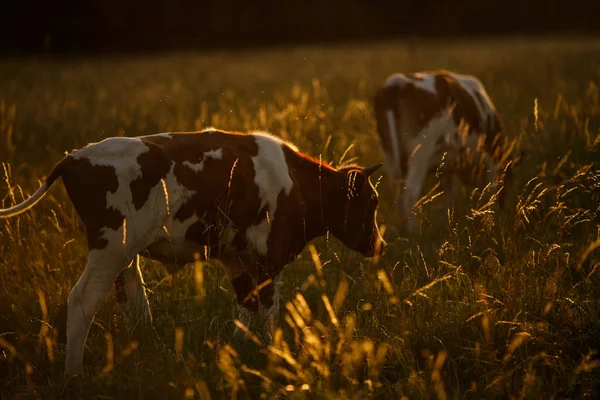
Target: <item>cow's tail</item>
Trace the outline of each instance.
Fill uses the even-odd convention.
[[[0,209],[0,218],[9,218],[22,213],[36,205],[45,195],[48,190],[57,179],[62,176],[66,169],[69,168],[74,160],[70,155],[67,155],[58,163],[54,167],[44,182],[36,191],[33,195],[23,202],[6,209]]]

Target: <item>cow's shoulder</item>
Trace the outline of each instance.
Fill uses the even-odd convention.
[[[268,133],[260,131],[255,131],[250,133],[256,143],[257,149],[257,153],[252,158],[255,174],[255,183],[260,188],[263,201],[268,201],[264,196],[269,197],[268,202],[271,203],[276,202],[276,196],[282,190],[288,195],[292,189],[293,183],[289,169],[288,163],[284,149],[288,148],[294,153],[299,151],[294,145]]]

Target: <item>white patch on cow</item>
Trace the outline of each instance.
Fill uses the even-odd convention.
[[[261,131],[251,131],[249,134],[258,138],[259,137],[274,143],[279,143],[280,145],[284,145],[290,147],[293,151],[298,152],[299,152],[299,150],[294,144],[274,135],[271,134],[267,132]]]
[[[131,160],[135,160],[142,154],[149,150],[147,146],[138,138],[120,137],[111,137],[96,143],[91,143],[73,153],[72,157],[76,159],[86,158],[94,165],[114,166],[115,168],[120,167],[120,163],[131,163]],[[126,172],[129,174],[139,174],[140,165],[134,162],[138,166],[129,171],[122,168],[122,172]]]
[[[223,155],[223,150],[224,149],[220,148],[216,150],[211,150],[204,153],[198,163],[194,164],[188,161],[184,161],[182,164],[197,173],[203,171],[205,162],[209,159],[213,159],[218,160],[222,159]]]
[[[426,169],[430,167],[434,161],[432,158],[437,151],[438,143],[440,138],[456,131],[456,125],[450,113],[450,109],[442,109],[436,116],[429,120],[426,126],[414,137],[407,141],[407,153],[412,155],[408,162],[412,165],[418,165],[422,164]]]
[[[419,88],[427,91],[433,94],[438,94],[435,85],[435,77],[429,74],[423,74],[419,73],[414,76],[421,79],[413,79],[412,82]]]
[[[172,140],[173,138],[171,134],[169,133],[160,133],[155,136],[157,136],[165,138],[170,139]]]
[[[178,182],[174,174],[174,162],[162,182],[158,182],[150,191],[147,199],[140,209],[135,208],[130,188],[130,184],[138,178],[142,173],[141,167],[137,161],[138,157],[149,150],[148,146],[138,139],[134,138],[110,138],[84,148],[73,154],[75,158],[86,158],[94,165],[105,165],[114,167],[118,182],[117,190],[113,193],[109,191],[106,196],[107,206],[120,212],[126,220],[126,231],[124,225],[115,230],[106,227],[102,228],[102,237],[108,241],[107,247],[114,249],[120,247],[125,257],[129,259],[156,241],[162,239],[167,239],[171,242],[185,242],[185,232],[198,218],[194,216],[184,221],[180,221],[173,218],[179,209],[194,193]]]
[[[393,176],[399,175],[400,167],[400,144],[401,138],[399,138],[396,126],[396,118],[394,110],[388,109],[386,112],[386,116],[389,129],[392,149],[393,159],[393,163],[387,163],[386,165],[390,171],[394,171]]]
[[[206,216],[206,211],[201,218],[194,214],[189,218],[182,221],[174,217],[180,209],[196,192],[187,188],[178,181],[174,173],[174,168],[175,164],[173,163],[169,172],[164,179],[165,185],[167,189],[167,195],[171,212],[163,221],[163,229],[160,229],[155,238],[148,244],[150,252],[155,255],[160,255],[166,259],[170,259],[172,265],[181,266],[185,261],[179,261],[192,259],[195,252],[204,252],[203,247],[186,239],[185,235],[189,228],[198,221],[203,221]]]
[[[435,77],[428,73],[418,73],[414,74],[416,79],[407,76],[401,73],[395,73],[388,78],[384,84],[385,87],[396,86],[401,87],[405,86],[410,83],[423,90],[425,90],[433,94],[437,94],[435,83]]]
[[[168,206],[170,210],[169,217],[165,220],[164,225],[166,232],[162,230],[161,238],[167,238],[172,241],[179,241],[184,240],[185,233],[189,227],[199,219],[195,214],[187,220],[181,221],[173,217],[179,210],[196,192],[187,188],[178,181],[174,173],[175,163],[172,163],[170,170],[163,180],[167,195],[163,197],[168,198]]]
[[[283,150],[282,145],[289,145],[281,140],[267,134],[261,133],[254,133],[253,135],[258,146],[258,154],[252,158],[255,174],[255,184],[258,186],[261,203],[260,208],[262,209],[266,204],[268,212],[268,218],[255,225],[249,227],[246,232],[246,238],[253,248],[261,255],[266,255],[268,251],[267,243],[270,230],[270,225],[276,217],[277,201],[279,195],[283,190],[288,196],[293,187],[293,182],[290,176],[288,167]]]
[[[451,76],[458,81],[460,85],[468,89],[473,92],[481,92],[483,87],[483,86],[479,80],[472,76],[467,75],[455,74],[451,74]]]
[[[139,210],[136,210],[132,203],[126,201],[122,201],[122,197],[116,197],[125,193],[117,192],[109,205],[118,210],[124,215],[127,221],[127,232],[117,232],[125,237],[124,244],[125,253],[129,258],[135,255],[157,240],[163,230],[162,228],[166,225],[169,214],[162,184],[159,183],[151,189],[147,200]],[[108,235],[112,235],[112,229],[104,227],[103,230],[105,239]],[[109,245],[113,242],[109,238]],[[173,234],[173,229],[168,233]],[[129,189],[129,183],[126,188]]]
[[[388,77],[383,86],[386,87],[397,86],[401,87],[405,85],[410,82],[410,81],[407,76],[401,73],[394,73]]]
[[[252,244],[257,253],[263,256],[267,254],[268,250],[268,239],[271,227],[269,222],[266,220],[262,220],[259,224],[248,227],[246,231],[246,237],[248,241]]]
[[[431,165],[438,165],[440,161],[434,158],[438,150],[438,142],[442,137],[455,132],[456,126],[453,119],[449,114],[449,109],[443,109],[436,117],[432,118],[421,132],[415,137],[409,140],[407,152],[412,155],[408,162],[408,171],[406,181],[406,189],[404,199],[404,211],[409,219],[409,230],[415,231],[414,218],[411,218],[410,212],[415,203],[419,200],[423,186],[425,178]]]

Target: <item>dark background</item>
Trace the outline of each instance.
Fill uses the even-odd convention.
[[[437,37],[546,34],[550,33],[595,34],[600,33],[600,1],[566,0],[345,0],[224,0],[214,1],[192,0],[4,0],[0,6],[0,54],[130,52],[140,52],[173,49],[235,48],[320,42],[350,42],[417,35],[423,37]]]

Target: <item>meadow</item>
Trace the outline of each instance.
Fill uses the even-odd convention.
[[[302,150],[336,165],[349,159],[365,165],[382,161],[372,108],[374,91],[390,73],[442,68],[478,76],[495,102],[509,137],[516,140],[526,156],[516,168],[505,211],[497,214],[481,190],[460,192],[453,210],[439,210],[434,192],[426,193],[418,211],[422,218],[420,235],[408,236],[396,219],[384,172],[376,174],[381,201],[379,223],[385,227],[386,251],[381,257],[367,261],[333,240],[319,239],[282,273],[280,327],[269,344],[254,337],[245,341],[232,337],[236,315],[233,290],[216,260],[188,266],[172,277],[159,263],[141,260],[158,338],[132,327],[112,292],[93,322],[84,353],[85,376],[73,378],[64,374],[66,297],[85,266],[86,246],[83,227],[59,182],[36,208],[18,217],[0,221],[0,399],[110,398],[440,398],[597,398],[600,385],[600,41],[588,39],[510,39],[470,41],[420,41],[414,53],[401,41],[352,46],[302,47],[268,50],[50,59],[0,59],[0,201],[5,208],[30,196],[63,153],[109,136],[132,136],[162,132],[196,130],[209,126],[240,131],[264,129],[296,144]]]

